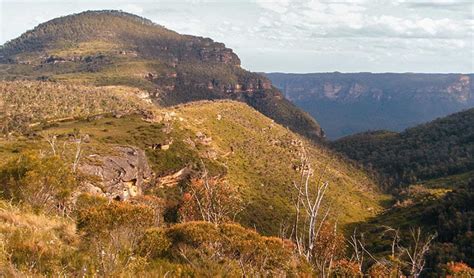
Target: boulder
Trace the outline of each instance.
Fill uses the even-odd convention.
[[[151,180],[153,174],[148,164],[144,150],[129,146],[119,146],[114,148],[114,155],[91,155],[80,164],[78,170],[95,180],[93,185],[89,183],[87,187],[89,192],[100,195],[104,195],[109,198],[117,200],[125,200],[142,194],[144,188]]]

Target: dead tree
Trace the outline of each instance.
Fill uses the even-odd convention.
[[[77,170],[82,153],[82,145],[84,140],[84,136],[80,135],[77,136],[76,135],[72,141],[75,145],[75,154],[73,160],[73,172],[76,172]]]
[[[76,172],[81,158],[82,152],[82,147],[84,142],[89,135],[82,135],[78,133],[73,135],[73,137],[68,141],[63,141],[62,151],[58,151],[58,144],[57,135],[48,133],[44,137],[45,141],[49,144],[53,156],[57,155],[61,158],[67,161],[72,161],[72,166],[73,172]],[[67,147],[69,144],[73,144],[75,147],[72,155],[70,153]]]
[[[322,181],[325,170],[325,168],[315,182],[313,181],[314,175],[314,170],[311,165],[305,148],[302,147],[300,153],[300,164],[297,168],[301,174],[298,182],[293,182],[293,186],[296,190],[296,198],[294,203],[295,215],[292,231],[290,238],[295,242],[297,251],[301,255],[318,270],[323,277],[329,275],[330,269],[332,264],[334,253],[330,250],[335,250],[335,246],[331,245],[332,243],[324,245],[325,251],[317,250],[316,246],[322,229],[327,224],[330,208],[323,208],[323,201],[329,185],[328,181]],[[330,231],[336,235],[337,231],[337,225]]]
[[[423,236],[422,231],[420,227],[416,228],[411,228],[410,233],[412,242],[408,248],[402,247],[402,249],[408,257],[407,262],[410,267],[410,277],[419,277],[424,268],[426,261],[425,256],[429,250],[431,246],[433,240],[437,237],[436,233]]]
[[[45,140],[47,141],[51,148],[53,155],[56,155],[57,153],[57,136],[54,134],[49,134],[49,133],[44,136]]]
[[[365,247],[363,240],[363,235],[361,234],[359,239],[355,231],[348,242],[353,249],[353,255],[352,260],[357,262],[361,271],[364,263],[365,262],[364,255],[368,255],[373,262],[383,269],[385,275],[394,275],[395,277],[399,277],[403,276],[402,271],[409,275],[409,277],[419,277],[425,266],[425,257],[431,246],[432,242],[436,237],[436,234],[428,234],[424,236],[422,233],[421,228],[412,228],[410,231],[410,238],[407,239],[409,247],[405,247],[401,244],[402,240],[399,229],[396,229],[386,226],[383,234],[392,233],[391,252],[389,258],[377,258],[370,253]]]
[[[199,177],[192,178],[188,186],[188,193],[185,193],[183,197],[183,203],[180,209],[180,213],[183,221],[202,220],[210,222],[215,224],[219,224],[228,221],[233,221],[238,213],[243,209],[240,195],[237,190],[224,179],[218,176],[211,177],[203,165],[204,169]]]
[[[353,250],[353,254],[351,260],[355,261],[357,263],[360,273],[363,273],[363,265],[365,261],[365,253],[364,248],[365,250],[363,243],[359,240],[357,236],[356,229],[354,229],[353,234],[354,235],[350,236],[350,240],[346,240],[352,248]]]

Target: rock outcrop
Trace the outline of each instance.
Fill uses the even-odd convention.
[[[112,199],[119,200],[125,200],[142,194],[144,188],[151,180],[153,174],[148,164],[144,151],[134,147],[126,146],[121,146],[113,148],[114,154],[108,155],[91,155],[79,166],[79,170],[90,177],[84,186],[86,191],[90,193],[105,196]]]
[[[183,180],[187,178],[192,172],[192,170],[188,167],[186,167],[170,175],[164,176],[159,178],[157,183],[158,187],[173,187],[177,185]]]

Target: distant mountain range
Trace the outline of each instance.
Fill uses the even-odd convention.
[[[325,131],[328,138],[335,139],[355,133],[381,129],[396,131],[401,131],[406,128],[463,110],[474,106],[473,74],[433,74],[397,73],[335,73],[292,74],[280,73],[270,73],[266,74],[275,86],[281,89],[287,98],[317,119]]]

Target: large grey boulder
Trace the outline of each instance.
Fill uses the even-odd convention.
[[[96,154],[88,156],[79,166],[79,170],[84,174],[89,177],[84,186],[86,191],[90,193],[105,196],[112,199],[119,200],[125,200],[142,194],[145,186],[150,182],[153,175],[146,158],[145,152],[139,148],[128,146],[118,146],[113,149],[113,155],[102,155]]]

